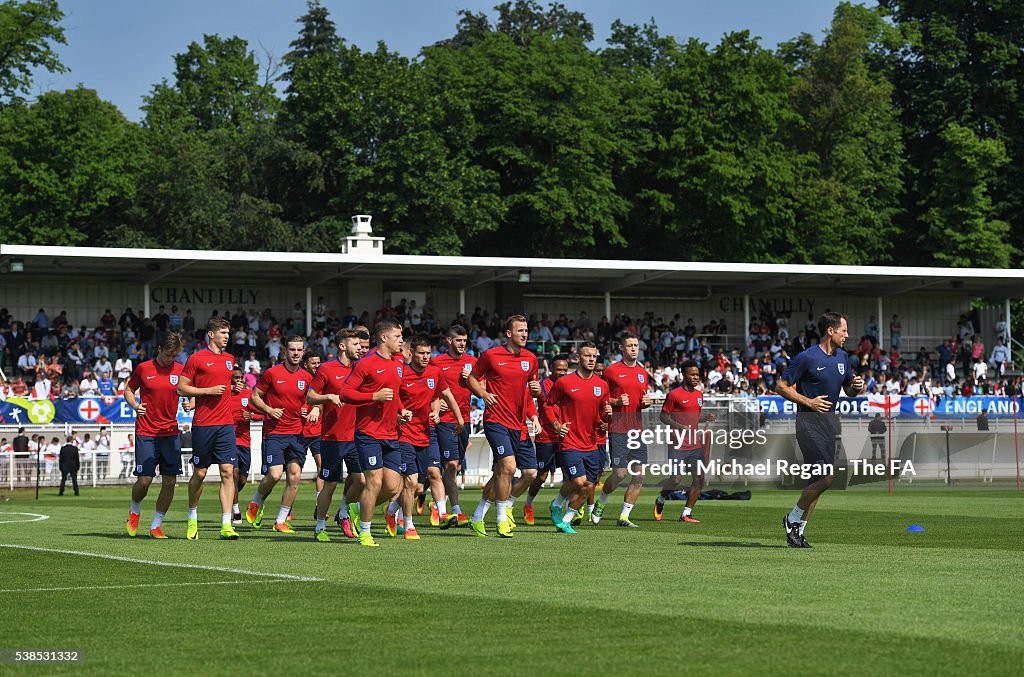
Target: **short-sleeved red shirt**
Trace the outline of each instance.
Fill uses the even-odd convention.
[[[485,407],[483,418],[484,422],[499,424],[512,430],[521,430],[525,418],[523,389],[527,388],[529,382],[537,379],[538,363],[535,355],[524,348],[517,354],[513,354],[506,345],[488,349],[483,353],[473,368],[472,373],[477,379],[485,381],[486,389],[497,397],[497,402]]]
[[[560,407],[561,422],[570,424],[568,432],[561,442],[561,448],[585,452],[595,451],[598,445],[597,438],[598,428],[603,421],[605,405],[609,402],[609,388],[605,381],[595,375],[585,379],[574,372],[558,379],[547,396],[548,403]]]
[[[189,379],[191,386],[198,388],[206,388],[224,385],[226,390],[220,395],[208,395],[195,397],[196,402],[193,426],[211,426],[232,425],[234,421],[232,395],[230,385],[234,363],[232,354],[225,352],[217,353],[207,348],[195,353],[189,357],[180,376]]]
[[[140,401],[146,405],[146,414],[135,418],[136,435],[157,437],[178,435],[177,413],[180,399],[177,393],[178,380],[184,368],[179,362],[173,362],[167,367],[160,366],[154,358],[139,364],[133,372],[127,383],[127,388],[138,393]]]
[[[264,393],[263,400],[269,408],[281,408],[284,412],[278,420],[266,415],[263,426],[263,435],[276,434],[303,434],[302,408],[307,406],[305,399],[306,391],[313,378],[305,369],[299,368],[291,373],[284,364],[279,364],[264,371],[255,389]]]

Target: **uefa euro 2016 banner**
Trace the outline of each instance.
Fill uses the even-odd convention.
[[[842,416],[873,418],[877,413],[884,417],[947,418],[974,418],[983,413],[989,418],[1012,418],[1020,409],[1022,398],[981,396],[946,398],[935,401],[930,398],[894,395],[871,395],[852,398],[840,398],[837,404],[838,413]],[[790,418],[796,415],[796,405],[778,396],[762,396],[757,398],[759,410],[769,418]]]
[[[13,425],[21,425],[59,423],[83,424],[134,423],[136,414],[122,397],[102,397],[98,398],[80,398],[56,400],[30,400],[23,398],[9,398],[5,401],[0,402],[0,424]],[[184,412],[179,405],[177,416],[179,423],[192,423],[193,412]]]

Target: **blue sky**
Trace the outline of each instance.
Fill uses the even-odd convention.
[[[238,35],[248,41],[262,63],[265,51],[280,59],[297,33],[296,19],[307,11],[303,0],[61,0],[68,45],[58,48],[62,61],[72,71],[61,75],[37,73],[33,92],[73,88],[80,83],[117,105],[129,119],[139,120],[142,98],[155,85],[172,74],[172,55],[184,51],[189,42],[202,40],[203,34]],[[613,19],[639,24],[654,18],[663,34],[684,38],[695,37],[713,44],[727,31],[748,29],[770,48],[805,31],[819,38],[830,22],[837,0],[565,0],[566,7],[583,12],[595,26],[595,47],[604,46]],[[498,0],[327,0],[322,3],[328,8],[342,38],[363,48],[374,48],[379,39],[402,54],[414,57],[421,47],[453,35],[459,8],[490,12]]]

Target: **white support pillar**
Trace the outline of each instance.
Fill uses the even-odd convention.
[[[307,285],[306,290],[305,316],[306,314],[306,336],[311,336],[313,328],[312,307],[312,287],[308,286]]]
[[[606,291],[604,301],[605,315],[610,323],[612,319],[611,302],[611,292]]]
[[[883,297],[877,297],[877,315],[879,348],[884,351],[885,350],[884,335],[883,304]]]
[[[144,294],[143,309],[144,317],[148,318],[151,317],[150,296],[151,292],[150,285],[148,282],[144,284]]]
[[[1011,301],[1008,297],[1005,301],[1005,310],[1004,310],[1006,326],[1006,337],[1004,341],[1009,356],[1008,361],[1013,361],[1012,334],[1011,309]]]
[[[743,354],[746,355],[746,342],[749,335],[751,319],[750,304],[750,298],[749,294],[745,294],[743,298],[744,322],[743,328],[742,326],[740,343],[744,348]]]
[[[459,314],[465,315],[466,311],[466,298],[465,289],[459,289],[459,299],[458,303],[459,309]]]

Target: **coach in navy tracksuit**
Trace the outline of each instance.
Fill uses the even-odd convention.
[[[839,429],[835,408],[842,389],[852,398],[864,390],[864,378],[851,372],[848,352],[842,349],[848,335],[847,318],[839,313],[827,312],[818,321],[819,343],[802,352],[796,357],[782,376],[776,388],[779,395],[797,404],[796,437],[805,463],[819,464],[827,470],[813,478],[805,488],[793,510],[783,520],[789,547],[804,548],[812,547],[803,537],[803,531],[819,496],[831,486],[836,452],[836,439]]]

